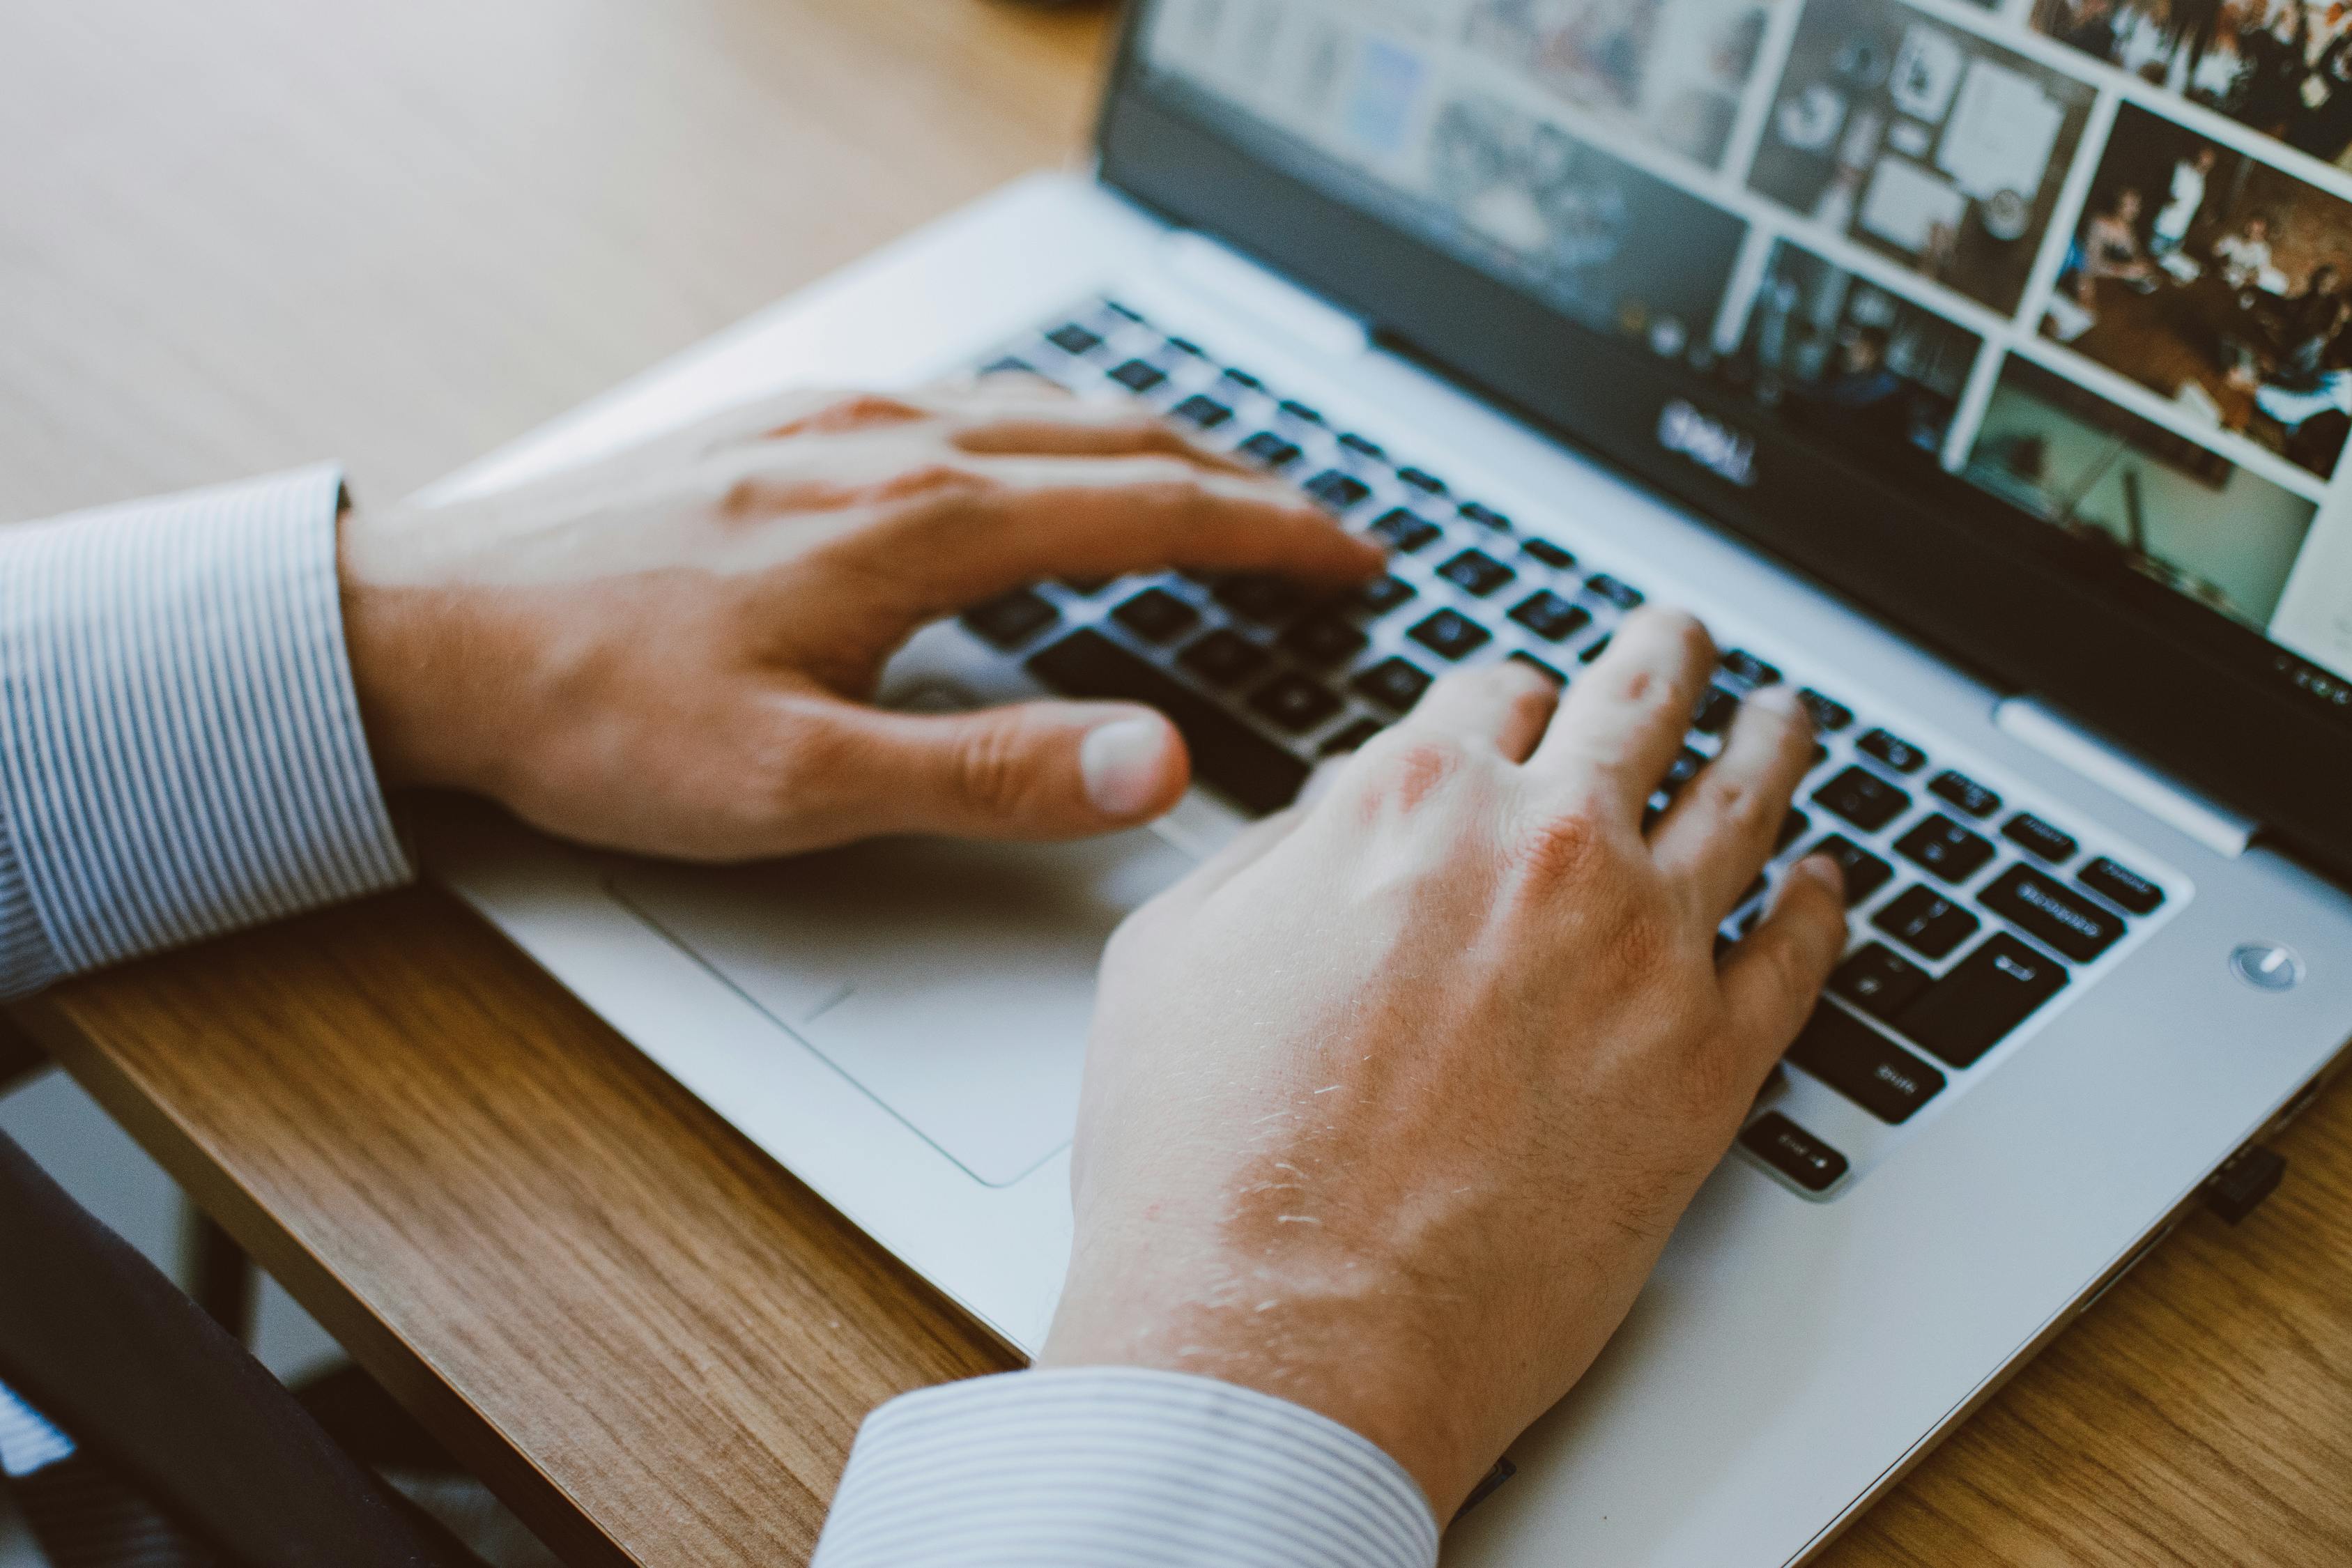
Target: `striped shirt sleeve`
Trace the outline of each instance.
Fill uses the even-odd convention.
[[[343,639],[336,554],[341,475],[323,468],[0,531],[0,997],[24,994],[62,976],[387,887],[410,875],[368,753]]]
[[[1147,1369],[1094,1368],[1008,1373],[908,1394],[877,1410],[862,1426],[812,1568],[1426,1568],[1436,1562],[1439,1528],[1419,1485],[1382,1449],[1345,1426],[1279,1398],[1209,1379]]]

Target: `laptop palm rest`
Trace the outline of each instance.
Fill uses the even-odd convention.
[[[1138,831],[1082,844],[1040,847],[892,840],[749,868],[719,869],[646,865],[616,872],[609,887],[617,898],[983,1184],[1014,1183],[1066,1145],[1075,1127],[1083,1053],[1101,949],[1120,919],[1191,868],[1191,860],[1153,833]]]

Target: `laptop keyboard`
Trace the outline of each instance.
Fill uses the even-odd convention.
[[[1049,689],[1073,699],[1137,700],[1167,714],[1189,742],[1198,780],[1252,816],[1291,805],[1318,762],[1355,751],[1403,716],[1445,671],[1507,657],[1530,663],[1566,685],[1606,649],[1617,622],[1645,601],[1644,590],[1358,434],[1107,300],[1018,342],[986,368],[1034,372],[1083,392],[1121,387],[1217,447],[1297,484],[1330,511],[1390,549],[1390,574],[1339,598],[1318,598],[1279,578],[1204,574],[1035,585],[971,609],[962,625]],[[1908,734],[1897,720],[1867,718],[1847,696],[1803,685],[1799,693],[1821,732],[1815,764],[1780,832],[1777,857],[1719,932],[1719,952],[1755,928],[1785,868],[1811,852],[1832,854],[1845,868],[1853,936],[1823,1004],[1776,1074],[1739,1140],[1746,1152],[1805,1195],[1832,1197],[1889,1149],[1891,1134],[1969,1080],[2004,1043],[2178,899],[2146,858],[2084,850],[2084,836]],[[1653,821],[1711,757],[1748,695],[1790,679],[1771,659],[1742,647],[1725,653],[1681,754],[1649,807]]]

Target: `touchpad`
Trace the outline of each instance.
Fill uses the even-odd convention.
[[[1139,831],[1081,844],[1035,847],[898,839],[749,868],[722,869],[652,866],[623,871],[611,883],[614,894],[975,1177],[988,1185],[1011,1184],[1069,1142],[1074,1129],[1085,1040],[1101,949],[1121,918],[1190,869],[1191,861],[1153,833]]]

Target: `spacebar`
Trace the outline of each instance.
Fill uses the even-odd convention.
[[[1080,700],[1135,701],[1158,710],[1174,724],[1188,743],[1195,779],[1213,787],[1255,816],[1269,814],[1293,803],[1311,771],[1304,762],[1249,728],[1233,715],[1092,629],[1081,629],[1028,659],[1026,668],[1042,684],[1065,696]]]

